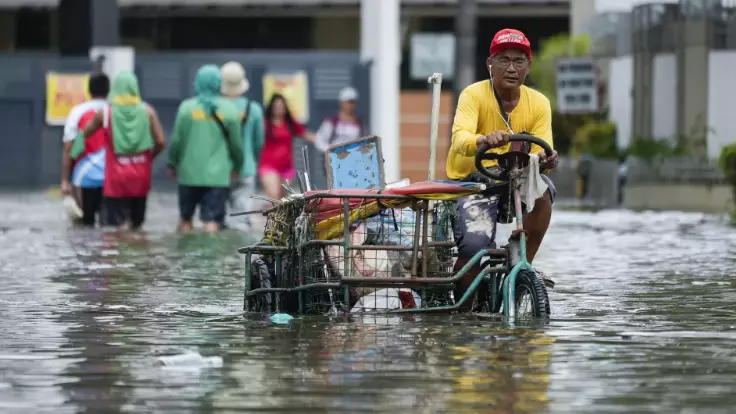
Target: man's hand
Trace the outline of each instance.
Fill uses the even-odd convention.
[[[502,130],[498,130],[486,135],[477,138],[477,146],[480,147],[483,143],[488,144],[492,148],[496,148],[504,146],[508,143],[509,133]]]
[[[553,169],[557,166],[558,160],[558,156],[557,151],[553,150],[551,155],[548,157],[544,151],[539,152],[538,154],[540,161],[540,167],[544,169]]]
[[[176,178],[176,171],[172,166],[168,166],[167,169],[168,174],[169,178],[174,179]]]
[[[72,192],[72,186],[69,180],[62,180],[60,188],[62,194],[65,195],[70,195]]]

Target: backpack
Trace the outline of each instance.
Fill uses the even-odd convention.
[[[226,147],[228,154],[230,160],[233,160],[232,154],[230,146],[230,138],[227,129],[221,119],[217,115],[217,107],[213,107],[210,114],[216,122],[224,138]]]
[[[250,109],[252,104],[252,101],[248,101],[248,102],[245,109],[244,116],[241,122],[241,126],[245,126],[248,120],[249,116]]]
[[[337,125],[339,121],[339,114],[331,117],[327,118],[329,122],[331,122],[333,126],[330,137],[328,141],[328,146],[333,144],[334,140],[335,140],[336,134]],[[364,130],[364,126],[362,120],[356,116],[356,121],[359,126],[359,137],[363,135]]]

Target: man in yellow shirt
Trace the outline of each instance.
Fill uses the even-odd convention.
[[[474,165],[474,158],[479,146],[484,143],[489,144],[493,152],[523,151],[539,155],[541,169],[554,169],[557,164],[557,152],[547,157],[540,146],[516,142],[508,143],[509,135],[523,132],[543,139],[553,148],[550,102],[543,94],[523,85],[531,67],[532,57],[530,43],[522,32],[512,29],[503,29],[493,37],[487,62],[490,79],[474,83],[463,90],[459,97],[452,130],[452,144],[447,158],[446,171],[449,178],[454,180],[484,182],[489,180],[477,171]],[[510,222],[509,212],[505,211],[507,187],[497,195],[473,195],[457,200],[457,218],[454,222],[454,233],[459,252],[456,270],[461,268],[474,254],[483,249],[495,248],[496,221]],[[552,181],[545,175],[541,176],[549,188],[524,217],[524,225],[528,236],[527,253],[530,262],[534,259],[550,222],[552,205],[556,191]],[[458,283],[455,296],[462,295],[481,268],[477,266]],[[495,161],[484,161],[484,166],[498,168]],[[546,279],[547,284],[552,284],[551,280]]]

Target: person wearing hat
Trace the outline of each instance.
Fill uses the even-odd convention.
[[[244,154],[241,123],[239,114],[234,104],[220,95],[222,79],[218,65],[204,65],[198,69],[194,80],[195,96],[185,100],[179,105],[168,151],[168,165],[169,175],[178,181],[178,200],[180,216],[178,232],[187,232],[193,229],[193,217],[197,208],[206,232],[217,232],[225,227],[226,206],[232,181],[241,175]]]
[[[243,95],[249,90],[249,84],[244,68],[240,63],[232,61],[224,64],[220,69],[222,80],[220,91],[222,95],[233,103],[240,112],[243,135],[243,148],[244,152],[243,165],[239,179],[233,182],[229,201],[233,212],[251,211],[251,197],[255,188],[255,178],[257,174],[258,162],[264,143],[264,116],[263,109],[260,104],[251,100]],[[247,232],[250,228],[249,216],[239,217],[232,222],[233,227],[239,227]]]
[[[516,133],[525,133],[541,138],[553,146],[551,105],[547,97],[523,84],[530,70],[532,59],[531,44],[523,32],[512,29],[502,29],[492,39],[486,64],[490,75],[489,79],[471,84],[462,91],[459,97],[452,130],[452,141],[446,164],[446,172],[449,179],[464,181],[484,182],[489,180],[476,171],[474,159],[479,146],[487,143],[493,152],[525,151],[539,156],[541,169],[554,169],[557,164],[557,152],[547,157],[542,148],[536,145],[513,145],[508,142],[509,135]],[[508,223],[508,212],[500,211],[500,195],[491,196],[478,194],[458,199],[457,219],[454,223],[459,256],[455,268],[460,269],[476,253],[482,249],[495,248],[496,223],[500,219]],[[542,178],[548,188],[524,217],[524,226],[528,236],[527,253],[529,263],[534,259],[550,222],[553,202],[556,191],[553,182],[543,173]],[[457,285],[454,297],[461,297],[481,268],[477,265]],[[484,166],[497,168],[496,161],[485,161]],[[548,285],[554,284],[550,279],[543,277]]]
[[[315,147],[325,153],[330,146],[360,138],[365,134],[364,127],[362,122],[356,113],[358,94],[354,88],[350,87],[345,87],[339,93],[339,111],[336,115],[326,118],[322,123],[316,134]]]

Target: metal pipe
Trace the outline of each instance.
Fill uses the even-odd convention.
[[[349,212],[350,208],[349,199],[345,198],[343,204],[343,216],[344,220],[343,227],[343,252],[344,266],[343,277],[348,277],[351,273],[349,252],[350,250],[350,233]]]
[[[402,309],[392,310],[387,313],[435,313],[459,310],[466,301],[474,294],[481,282],[486,276],[491,269],[487,268],[478,273],[478,274],[473,281],[460,300],[454,305],[431,308],[422,308]]]
[[[264,252],[269,253],[282,252],[286,252],[290,249],[284,246],[280,246],[262,245],[254,244],[256,245],[247,246],[239,248],[238,251],[240,253],[246,253],[251,252],[255,253]]]
[[[436,162],[437,142],[441,91],[442,77],[442,73],[435,73],[430,77],[428,79],[428,83],[432,85],[432,102],[430,124],[430,151],[428,179],[432,181],[435,177]]]
[[[360,277],[354,277],[342,278],[341,281],[343,284],[359,286],[383,286],[387,284],[420,285],[451,284],[456,282],[466,275],[467,271],[463,272],[462,269],[455,276],[447,278],[436,278],[432,277],[428,278],[402,278],[398,277],[382,278]],[[488,267],[486,273],[500,273],[506,270],[505,266]]]
[[[272,293],[283,293],[305,291],[315,289],[336,289],[340,287],[340,283],[317,283],[291,288],[260,288],[252,290],[246,293],[248,297],[249,296],[254,296],[259,294]]]
[[[415,202],[412,207],[414,214],[415,223],[414,230],[412,250],[412,254],[411,277],[416,277],[418,269],[418,257],[420,238],[421,225],[421,221],[420,212],[418,207],[419,203]]]
[[[349,247],[353,250],[384,250],[407,251],[413,250],[413,246],[387,245],[352,245]],[[342,246],[343,242],[339,240],[311,240],[301,244],[305,247],[314,245],[323,246]],[[451,241],[448,242],[444,241],[428,242],[428,247],[454,247],[455,243]],[[505,250],[501,249],[489,249],[492,255],[501,256],[501,255],[505,256]]]
[[[422,220],[422,276],[426,278],[428,275],[428,258],[429,254],[428,237],[428,228],[430,201],[423,201]]]

